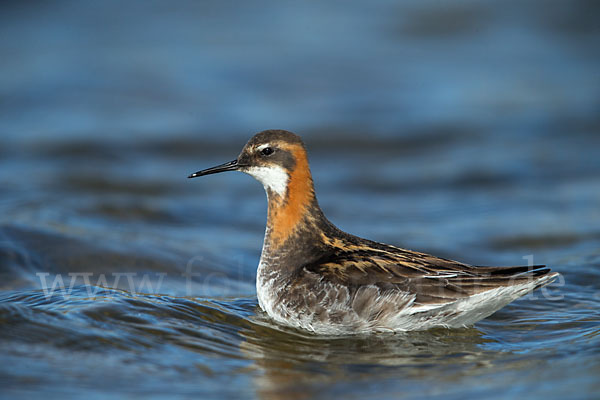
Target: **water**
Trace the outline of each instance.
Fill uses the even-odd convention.
[[[600,156],[600,68],[598,6],[592,1],[539,1],[484,3],[466,0],[446,5],[430,1],[380,2],[369,6],[360,2],[285,3],[172,2],[19,2],[4,6],[0,19],[0,393],[5,398],[199,397],[204,398],[469,398],[597,398],[600,391]],[[475,264],[547,264],[564,277],[551,287],[523,298],[471,328],[364,337],[319,337],[273,324],[256,306],[254,279],[267,212],[263,188],[247,176],[234,173],[187,181],[187,173],[233,159],[253,132],[268,128],[284,128],[301,133],[307,144],[319,200],[326,214],[341,228],[358,235]]]

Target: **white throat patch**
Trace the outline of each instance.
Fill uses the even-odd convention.
[[[288,175],[284,169],[278,166],[271,166],[269,167],[253,167],[247,168],[244,172],[252,176],[260,182],[262,183],[266,190],[268,188],[283,197],[286,191],[288,182]]]

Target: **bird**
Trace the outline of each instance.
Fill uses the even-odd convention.
[[[301,329],[319,335],[346,335],[423,330],[440,327],[449,328],[469,327],[520,297],[555,280],[558,274],[543,265],[502,267],[476,266],[361,238],[340,230],[328,220],[318,204],[305,146],[300,136],[286,130],[265,130],[254,135],[243,148],[237,158],[232,161],[193,173],[188,179],[229,171],[240,171],[250,175],[263,184],[268,200],[267,220],[262,250],[256,276],[256,289],[259,307],[278,324]]]

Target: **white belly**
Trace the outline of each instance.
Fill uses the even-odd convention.
[[[313,273],[306,272],[295,282],[284,280],[280,273],[261,262],[257,275],[257,295],[260,307],[274,320],[284,325],[300,328],[320,334],[337,335],[377,332],[393,332],[429,329],[435,327],[446,327],[455,328],[468,326],[490,315],[510,302],[534,289],[538,282],[531,282],[518,285],[496,288],[485,292],[444,304],[422,305],[413,303],[416,295],[399,290],[384,291],[373,285],[363,286],[351,292],[346,286],[334,284]]]

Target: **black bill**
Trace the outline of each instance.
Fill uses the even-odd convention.
[[[196,172],[188,176],[188,178],[193,178],[213,174],[228,171],[234,171],[238,169],[238,160],[234,160],[229,162],[213,167]]]

